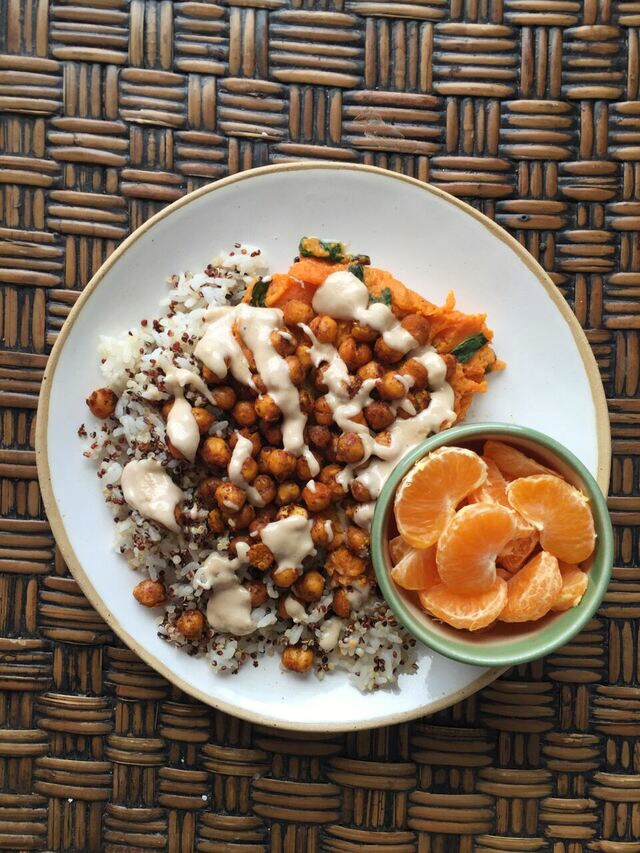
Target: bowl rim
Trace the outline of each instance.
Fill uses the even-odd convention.
[[[377,580],[385,599],[399,620],[414,637],[428,647],[454,660],[479,666],[510,667],[542,657],[565,644],[587,624],[600,605],[610,582],[614,554],[613,531],[605,495],[601,487],[585,466],[569,449],[548,435],[524,426],[497,422],[484,422],[453,427],[428,438],[403,457],[390,476],[377,499],[371,529],[371,553]],[[490,437],[521,439],[538,444],[553,453],[573,470],[583,484],[591,505],[597,536],[594,560],[599,565],[590,569],[590,583],[583,599],[577,607],[560,614],[549,624],[514,641],[507,637],[496,647],[473,642],[473,635],[460,631],[460,637],[450,637],[430,628],[428,615],[422,620],[414,615],[388,573],[390,565],[385,547],[386,531],[396,492],[401,480],[419,460],[438,448]],[[508,652],[512,645],[522,648],[517,652]]]
[[[470,204],[433,185],[409,176],[371,165],[320,160],[272,164],[243,171],[211,182],[183,196],[157,212],[131,233],[102,264],[79,295],[57,337],[49,356],[41,384],[36,421],[36,465],[44,507],[57,545],[67,566],[92,606],[124,643],[148,665],[178,688],[211,707],[255,723],[282,729],[325,732],[367,729],[404,722],[448,707],[488,685],[500,675],[506,667],[491,668],[479,674],[475,681],[454,694],[416,707],[410,711],[390,714],[349,726],[328,722],[324,725],[291,723],[283,719],[274,720],[257,713],[245,711],[225,701],[216,699],[158,659],[133,637],[95,591],[90,579],[76,555],[67,533],[55,499],[48,458],[49,403],[58,360],[76,319],[105,276],[129,247],[158,222],[199,198],[233,184],[263,175],[294,171],[323,170],[346,170],[401,181],[439,198],[470,215],[495,237],[510,248],[533,274],[569,327],[585,369],[593,402],[597,433],[598,478],[605,488],[609,480],[611,444],[607,402],[595,358],[582,327],[548,274],[530,253],[510,234]]]

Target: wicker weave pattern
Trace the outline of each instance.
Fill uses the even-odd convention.
[[[636,619],[640,614],[638,455],[638,385],[640,373],[640,71],[640,3],[624,0],[233,0],[224,3],[159,0],[0,0],[0,181],[1,191],[0,402],[0,848],[14,850],[239,853],[313,851],[383,853],[579,853],[638,853],[640,849],[639,658]],[[470,201],[509,230],[541,261],[570,303],[594,347],[610,402],[614,441],[611,508],[617,528],[615,579],[599,616],[574,643],[546,660],[520,667],[475,697],[426,721],[348,736],[275,733],[211,711],[179,693],[120,645],[89,605],[60,559],[40,505],[32,438],[38,389],[49,349],[79,291],[123,238],[163,205],[222,175],[262,164],[301,158],[327,158],[380,165],[427,180]]]

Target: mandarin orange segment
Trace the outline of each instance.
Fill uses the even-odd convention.
[[[491,503],[478,503],[466,506],[459,510],[443,531],[437,546],[436,557],[438,569],[441,579],[451,590],[461,594],[475,594],[484,592],[493,586],[496,578],[496,557],[514,536],[517,526],[515,513],[506,507]]]
[[[509,506],[506,494],[506,488],[507,482],[495,462],[490,457],[482,457],[487,467],[487,477],[484,483],[478,488],[471,492],[468,496],[468,503],[497,503],[505,506]]]
[[[507,495],[512,507],[539,531],[542,548],[567,563],[578,563],[588,558],[594,550],[596,537],[593,518],[587,497],[578,489],[553,475],[536,475],[515,480],[507,486]]]
[[[531,525],[527,525],[528,529],[523,535],[518,536],[509,542],[497,558],[497,563],[509,571],[514,572],[520,569],[535,549],[539,543],[539,533]]]
[[[516,623],[538,620],[548,613],[556,600],[562,587],[562,579],[557,558],[545,551],[541,551],[507,582],[507,603],[500,615],[500,621]]]
[[[562,587],[551,608],[555,612],[562,612],[570,609],[578,605],[582,599],[586,591],[588,584],[588,575],[578,566],[560,562],[559,564],[562,580]]]
[[[501,472],[508,480],[540,474],[550,474],[555,476],[559,475],[514,447],[499,440],[487,440],[484,445],[483,456],[491,459],[497,466]]]
[[[425,549],[410,549],[409,551],[391,571],[391,577],[397,585],[407,590],[426,590],[440,582],[435,557],[435,546]]]
[[[489,626],[499,617],[507,601],[507,582],[500,577],[496,577],[493,583],[486,591],[473,595],[464,595],[454,592],[445,583],[439,583],[428,590],[418,593],[420,604],[431,615],[455,628],[476,631]]]
[[[425,548],[435,544],[449,520],[453,517],[457,505],[472,491],[482,485],[487,475],[486,466],[480,456],[469,449],[454,447],[443,447],[433,452],[418,463],[403,480],[396,494],[394,506],[397,526],[401,536],[415,548]]]
[[[389,541],[388,545],[390,558],[393,565],[396,565],[413,547],[403,539],[402,536],[398,535]]]

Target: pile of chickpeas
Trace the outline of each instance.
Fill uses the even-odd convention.
[[[257,372],[253,355],[239,338],[253,374],[255,391],[228,377],[218,377],[203,364],[200,371],[218,407],[230,423],[229,438],[207,435],[217,416],[206,407],[192,408],[202,436],[197,458],[205,473],[194,494],[197,507],[207,509],[207,526],[213,535],[232,534],[229,549],[234,555],[239,542],[249,543],[250,579],[243,581],[255,608],[269,599],[265,580],[269,574],[280,593],[276,609],[281,620],[290,619],[284,604],[291,595],[304,605],[312,605],[323,596],[327,582],[332,592],[331,610],[339,617],[350,617],[348,588],[373,582],[368,533],[352,522],[358,503],[372,500],[367,488],[355,479],[347,495],[336,478],[347,464],[357,467],[365,452],[361,436],[355,432],[342,432],[334,422],[323,377],[326,366],[314,367],[310,357],[310,340],[298,324],[307,324],[319,342],[334,345],[349,370],[348,391],[353,397],[367,379],[376,379],[370,402],[353,420],[369,427],[378,443],[389,444],[389,428],[396,418],[411,417],[401,407],[395,411],[392,404],[406,397],[418,413],[429,405],[428,372],[420,362],[390,348],[376,331],[359,323],[337,321],[329,315],[316,315],[308,303],[294,299],[283,306],[284,327],[271,333],[271,344],[287,362],[292,383],[298,388],[301,408],[308,418],[304,437],[321,468],[314,479],[306,460],[282,449],[281,412]],[[311,535],[316,548],[327,550],[324,571],[292,567],[275,570],[273,554],[260,539],[260,531],[269,523],[296,513],[312,520]],[[259,492],[265,506],[258,508],[249,504],[245,490],[228,480],[228,467],[239,432],[251,441],[253,450],[242,466],[242,478]],[[206,619],[200,610],[187,610],[175,618],[174,628],[190,641],[200,641],[206,630]],[[286,646],[281,657],[285,668],[302,673],[313,667],[316,651],[306,644]],[[144,580],[133,590],[140,604],[151,607],[163,605],[168,597],[162,581]],[[109,389],[98,389],[86,402],[97,417],[109,417],[115,409],[116,397]],[[419,314],[409,314],[400,322],[421,346],[428,342],[429,322]],[[189,522],[188,506],[176,507],[176,520],[185,527]],[[167,449],[174,458],[182,457],[167,439]],[[172,400],[162,406],[163,417],[168,417]],[[410,392],[399,376],[411,376]]]

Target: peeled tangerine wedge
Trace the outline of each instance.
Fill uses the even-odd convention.
[[[552,470],[524,454],[513,446],[497,440],[487,440],[484,446],[484,456],[490,458],[494,462],[505,477],[510,480],[540,474],[555,474]]]
[[[507,582],[507,603],[499,618],[502,622],[517,623],[538,620],[547,614],[557,599],[562,588],[563,582],[557,559],[546,551],[541,551]]]
[[[528,558],[533,552],[539,543],[539,533],[532,526],[528,525],[528,531],[522,531],[519,529],[515,538],[508,543],[503,550],[497,557],[497,564],[511,572],[518,571],[524,564]]]
[[[463,595],[472,595],[484,592],[493,587],[496,577],[496,557],[513,537],[517,528],[516,513],[502,505],[490,503],[479,503],[466,506],[459,510],[443,531],[437,546],[436,559],[441,580],[452,590]]]
[[[394,507],[397,526],[402,538],[418,549],[434,545],[447,524],[454,515],[456,507],[470,492],[482,485],[487,475],[486,465],[479,455],[468,449],[455,447],[444,447],[434,451],[416,465],[404,479],[396,495]]]
[[[560,612],[568,610],[578,605],[582,599],[586,591],[588,584],[588,575],[578,566],[565,563],[559,561],[559,566],[562,579],[562,587],[551,608],[555,612]]]
[[[507,496],[514,509],[519,513],[540,532],[540,541],[542,548],[567,563],[580,563],[590,556],[595,546],[595,532],[593,519],[588,500],[581,491],[553,475],[536,475],[515,480],[507,486]]]
[[[390,540],[388,544],[390,558],[394,566],[413,548],[400,536],[397,536]]]
[[[426,590],[440,582],[435,557],[435,547],[424,549],[410,549],[394,567],[391,571],[391,577],[399,586],[407,590]]]
[[[505,506],[509,506],[506,494],[506,490],[507,482],[495,462],[490,457],[482,457],[487,467],[487,476],[483,484],[469,494],[468,499],[468,503],[498,503]]]
[[[486,591],[473,595],[463,595],[452,591],[446,584],[440,583],[428,590],[418,593],[419,600],[423,608],[435,617],[457,629],[465,629],[471,631],[477,631],[490,625],[497,620],[507,601],[507,582],[500,577],[496,577],[493,583]]]

